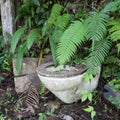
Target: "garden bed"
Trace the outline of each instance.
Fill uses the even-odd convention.
[[[66,104],[57,99],[54,95],[47,90],[47,92],[43,95],[45,96],[40,96],[40,100],[39,98],[40,103],[39,107],[35,112],[35,114],[30,114],[30,112],[28,111],[23,112],[22,115],[22,119],[25,120],[44,120],[43,118],[45,118],[45,120],[72,120],[91,120],[90,113],[85,112],[83,109],[87,107],[88,105],[93,106],[96,112],[95,120],[120,120],[119,115],[120,117],[120,111],[113,105],[103,97],[103,92],[105,91],[103,87],[105,83],[104,84],[104,80],[100,80],[100,82],[98,88],[97,87],[98,92],[95,96],[92,103],[91,103],[87,101],[83,103],[80,101],[77,102],[72,104]],[[14,109],[16,104],[15,104],[19,97],[16,93],[14,89],[14,77],[12,73],[8,72],[9,73],[0,73],[0,76],[3,76],[5,79],[1,81],[0,86],[0,118],[3,114],[6,118],[6,119],[10,118],[12,120],[16,120],[16,116],[19,116],[20,112],[17,112],[17,108],[15,109]],[[54,108],[55,110],[51,109]]]

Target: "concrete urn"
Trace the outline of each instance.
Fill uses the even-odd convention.
[[[43,84],[44,84],[46,88],[47,88],[57,97],[62,101],[66,103],[72,103],[77,101],[81,99],[82,96],[81,96],[80,92],[83,90],[87,90],[91,92],[92,91],[97,87],[99,79],[101,69],[99,68],[98,67],[98,71],[95,77],[90,81],[85,81],[83,78],[84,73],[85,75],[85,65],[77,65],[73,67],[71,66],[65,65],[67,66],[62,65],[55,67],[54,66],[52,62],[48,62],[48,63],[43,64],[38,67],[36,71],[37,71],[38,76]]]

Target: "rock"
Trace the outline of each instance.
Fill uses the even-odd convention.
[[[38,63],[38,58],[31,58],[29,57],[23,58],[23,61],[21,74],[18,74],[16,68],[16,59],[13,59],[13,70],[14,74],[15,78],[14,76],[15,88],[16,92],[19,93],[23,92],[28,89],[31,84],[33,84],[36,88],[40,87],[40,80],[37,75],[36,70],[36,69],[38,66],[38,64],[42,64],[48,62],[48,61],[52,61],[52,57],[53,56],[50,55],[46,56],[43,58],[41,63]]]
[[[16,61],[17,60],[13,59],[13,70],[15,77],[14,76],[15,88],[16,92],[19,93],[23,92],[28,89],[31,84],[32,84],[36,87],[39,87],[40,83],[40,81],[36,73],[37,63],[38,65],[38,59],[36,58],[24,58],[23,60],[22,71],[20,75],[17,74],[16,67]]]

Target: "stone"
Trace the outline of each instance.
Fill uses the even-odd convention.
[[[40,81],[37,75],[36,70],[38,62],[38,58],[29,58],[27,57],[23,59],[22,70],[21,74],[18,75],[16,69],[16,59],[13,59],[13,70],[14,74],[15,78],[14,76],[15,88],[16,92],[19,93],[23,92],[29,88],[32,83],[37,89],[39,87],[40,83]]]
[[[50,56],[46,56],[42,59],[41,63],[38,62],[38,58],[31,58],[29,57],[23,58],[23,61],[21,74],[18,74],[16,68],[16,59],[13,59],[13,69],[14,77],[15,89],[17,93],[21,93],[25,91],[29,88],[31,84],[35,86],[36,89],[40,87],[40,81],[36,72],[36,70],[38,66],[38,64],[42,64],[48,62],[48,61],[52,61],[52,57]]]

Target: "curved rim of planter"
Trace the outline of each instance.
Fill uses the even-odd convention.
[[[74,66],[76,68],[69,71],[68,70],[66,71],[48,71],[47,68],[53,66],[54,66],[53,62],[49,62],[44,64],[43,64],[39,66],[36,70],[39,75],[46,77],[71,77],[76,75],[80,75],[84,73],[86,70],[85,65],[81,64],[82,65],[78,65],[78,64]]]

